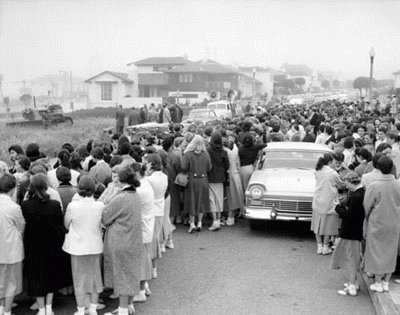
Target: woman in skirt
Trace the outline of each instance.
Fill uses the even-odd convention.
[[[141,273],[140,290],[139,294],[134,296],[134,302],[145,302],[147,298],[151,293],[148,284],[148,282],[152,277],[151,244],[153,239],[155,217],[154,213],[155,209],[154,196],[153,188],[145,176],[144,168],[139,163],[135,163],[133,166],[141,185],[136,190],[140,200],[139,208],[141,209],[142,225],[142,230],[144,253],[141,268]]]
[[[340,239],[334,252],[332,258],[331,267],[334,269],[347,268],[349,273],[349,282],[345,284],[344,289],[337,291],[341,295],[345,295],[356,296],[358,287],[357,280],[357,275],[359,271],[361,259],[361,242],[363,238],[363,226],[365,214],[363,204],[365,190],[361,184],[361,178],[356,172],[349,172],[344,179],[345,186],[350,192],[348,200],[346,205],[339,205],[336,207],[336,211],[342,220],[340,231]]]
[[[90,297],[89,315],[93,315],[97,314],[98,294],[103,291],[103,286],[101,274],[101,255],[103,251],[102,231],[101,224],[102,214],[104,207],[103,203],[94,200],[95,183],[91,176],[85,175],[80,178],[78,185],[78,193],[81,198],[70,203],[67,209],[64,220],[65,226],[69,231],[66,236],[65,241],[63,246],[63,250],[71,255],[71,263],[74,288],[78,311],[76,315],[85,315],[85,302],[88,294]]]
[[[70,257],[62,249],[66,231],[63,222],[63,215],[60,201],[52,200],[48,192],[48,182],[47,175],[39,173],[30,177],[30,185],[28,191],[27,199],[23,202],[21,207],[26,223],[24,238],[25,259],[24,264],[24,270],[27,280],[27,292],[29,296],[35,296],[39,309],[39,315],[52,314],[52,304],[54,292],[71,285],[72,279],[71,274]]]
[[[22,262],[24,258],[23,238],[23,234],[25,226],[25,221],[19,205],[12,201],[12,197],[16,187],[16,179],[11,174],[5,174],[0,177],[0,267],[0,314],[11,315],[11,309],[14,297],[16,295],[22,291]]]
[[[330,236],[335,236],[338,234],[339,220],[335,208],[338,203],[338,188],[343,185],[337,172],[331,168],[333,158],[330,153],[325,153],[317,162],[315,174],[316,182],[316,188],[312,204],[313,211],[312,215],[311,230],[315,233],[317,244],[317,254],[327,255],[332,253],[332,249],[328,245]]]
[[[161,157],[157,154],[150,154],[145,157],[146,167],[146,171],[147,179],[153,189],[154,197],[155,208],[154,212],[155,218],[154,231],[152,241],[152,264],[153,268],[152,273],[152,278],[157,278],[156,259],[161,258],[161,242],[163,222],[164,216],[165,200],[165,196],[168,186],[168,177],[162,171],[162,162]]]

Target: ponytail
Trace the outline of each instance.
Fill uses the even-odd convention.
[[[328,165],[333,159],[332,155],[329,153],[325,153],[323,156],[318,159],[317,163],[315,168],[317,172],[318,171],[321,170],[323,166]]]

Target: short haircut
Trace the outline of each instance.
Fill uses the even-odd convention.
[[[392,146],[390,144],[386,143],[381,143],[381,145],[380,143],[376,149],[376,153],[380,153],[389,148],[392,149]]]
[[[381,156],[383,157],[380,157],[377,164],[377,168],[384,174],[390,174],[393,168],[393,162],[391,158],[386,156]]]
[[[110,167],[112,168],[117,165],[121,164],[123,161],[123,157],[120,155],[113,155],[110,161]]]
[[[154,171],[161,171],[162,169],[162,161],[161,157],[157,154],[153,153],[154,154],[150,154],[146,157],[147,163],[151,163],[152,164],[152,168],[150,168]]]
[[[101,160],[104,158],[104,153],[102,149],[98,147],[95,147],[97,148],[92,149],[91,155],[96,159]]]
[[[347,136],[349,137],[344,138],[343,146],[345,149],[349,149],[353,147],[354,145],[354,138],[351,136]]]
[[[131,146],[129,142],[125,142],[121,144],[118,149],[120,155],[125,155],[129,154],[131,150]]]
[[[18,154],[24,155],[24,152],[21,146],[17,145],[12,145],[8,148],[8,152],[14,151]]]
[[[31,165],[31,161],[26,156],[22,156],[16,160],[18,161],[18,162],[21,168],[25,171],[29,171]]]
[[[7,193],[9,192],[16,187],[16,180],[14,176],[10,174],[3,174],[0,178],[0,193]]]
[[[85,197],[90,197],[94,195],[95,189],[95,182],[93,178],[89,175],[84,175],[79,179],[77,191],[80,196]]]

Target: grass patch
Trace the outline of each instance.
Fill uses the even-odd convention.
[[[24,150],[29,143],[38,143],[42,151],[49,157],[55,157],[58,151],[64,143],[71,143],[75,148],[82,144],[86,143],[91,139],[100,140],[102,135],[102,129],[114,126],[115,122],[114,118],[97,116],[99,117],[76,118],[73,125],[62,124],[58,126],[52,126],[47,129],[40,127],[6,127],[4,122],[0,122],[0,159],[9,163],[8,147],[16,144],[21,146]]]

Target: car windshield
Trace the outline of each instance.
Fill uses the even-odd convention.
[[[261,157],[258,163],[258,168],[261,169],[287,168],[308,169],[314,169],[318,160],[318,158],[322,156],[324,152],[296,151],[265,151]]]
[[[226,104],[209,104],[208,107],[210,109],[214,109],[214,110],[216,109],[223,110],[227,108]]]
[[[189,115],[189,119],[202,119],[215,118],[215,116],[214,112],[210,111],[197,111],[195,112],[190,112]]]

